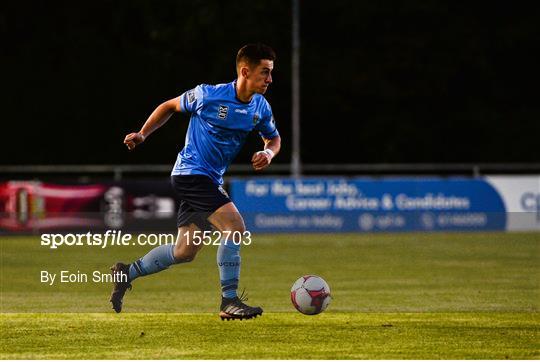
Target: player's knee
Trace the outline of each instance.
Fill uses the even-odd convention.
[[[192,261],[195,259],[197,252],[192,250],[179,250],[175,249],[173,253],[174,258],[176,263],[187,263]]]
[[[243,234],[246,230],[244,222],[241,216],[237,216],[239,217],[234,217],[229,220],[228,221],[224,228],[224,231],[229,231],[233,233],[239,233]]]
[[[223,233],[228,232],[245,232],[245,227],[243,219],[241,215],[233,204],[229,203],[218,210],[209,217],[208,220],[214,227]]]
[[[232,229],[234,229],[231,231],[236,232],[242,234],[246,231],[245,225],[242,221],[241,223],[235,224]]]

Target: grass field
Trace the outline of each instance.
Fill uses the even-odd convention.
[[[492,359],[538,359],[540,353],[540,233],[436,233],[431,234],[263,235],[255,237],[253,245],[244,247],[241,286],[246,286],[252,304],[261,304],[265,310],[264,317],[248,321],[222,322],[217,316],[219,282],[215,262],[215,247],[206,247],[192,264],[175,266],[169,270],[135,281],[133,291],[127,293],[123,314],[114,314],[108,302],[110,285],[103,283],[57,283],[51,286],[40,282],[40,270],[56,272],[64,270],[91,274],[94,269],[105,272],[115,260],[132,261],[147,251],[150,247],[65,247],[53,251],[40,246],[38,237],[0,237],[1,267],[0,284],[1,290],[0,355],[1,359],[41,358],[69,359],[76,358],[99,359],[135,358],[200,359],[246,358],[257,359],[350,359],[454,359],[469,358]],[[317,316],[304,316],[293,310],[289,297],[290,286],[298,276],[309,273],[323,276],[331,286],[334,299],[326,312]]]

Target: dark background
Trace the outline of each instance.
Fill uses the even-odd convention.
[[[458,3],[451,1],[309,1],[301,1],[302,160],[306,163],[459,162],[539,162],[540,109],[535,78],[539,62],[533,51],[538,44],[538,12],[521,2],[483,3]],[[2,92],[2,132],[0,164],[102,164],[173,163],[183,143],[189,116],[176,114],[163,129],[157,132],[132,154],[121,144],[126,132],[137,131],[157,104],[199,84],[229,82],[235,78],[234,54],[244,43],[260,41],[273,46],[277,53],[273,84],[267,94],[283,139],[283,153],[275,162],[290,162],[291,66],[291,1],[126,1],[12,2],[0,4]],[[244,164],[261,143],[254,133],[236,161]]]

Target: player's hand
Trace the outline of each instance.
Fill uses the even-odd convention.
[[[145,138],[141,133],[131,133],[126,136],[124,140],[124,144],[128,147],[129,150],[133,150],[137,145],[143,142],[144,142]]]
[[[271,162],[273,156],[272,151],[271,151],[267,149],[267,150],[256,152],[253,156],[251,161],[254,169],[257,171],[261,170],[267,167],[268,167]]]

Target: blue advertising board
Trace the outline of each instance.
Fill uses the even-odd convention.
[[[231,197],[243,215],[249,230],[257,232],[352,232],[363,231],[368,232],[387,231],[504,230],[506,226],[505,206],[499,194],[490,184],[481,179],[455,178],[388,178],[378,179],[356,178],[303,178],[299,179],[281,178],[254,178],[252,179],[233,179],[230,184]]]

